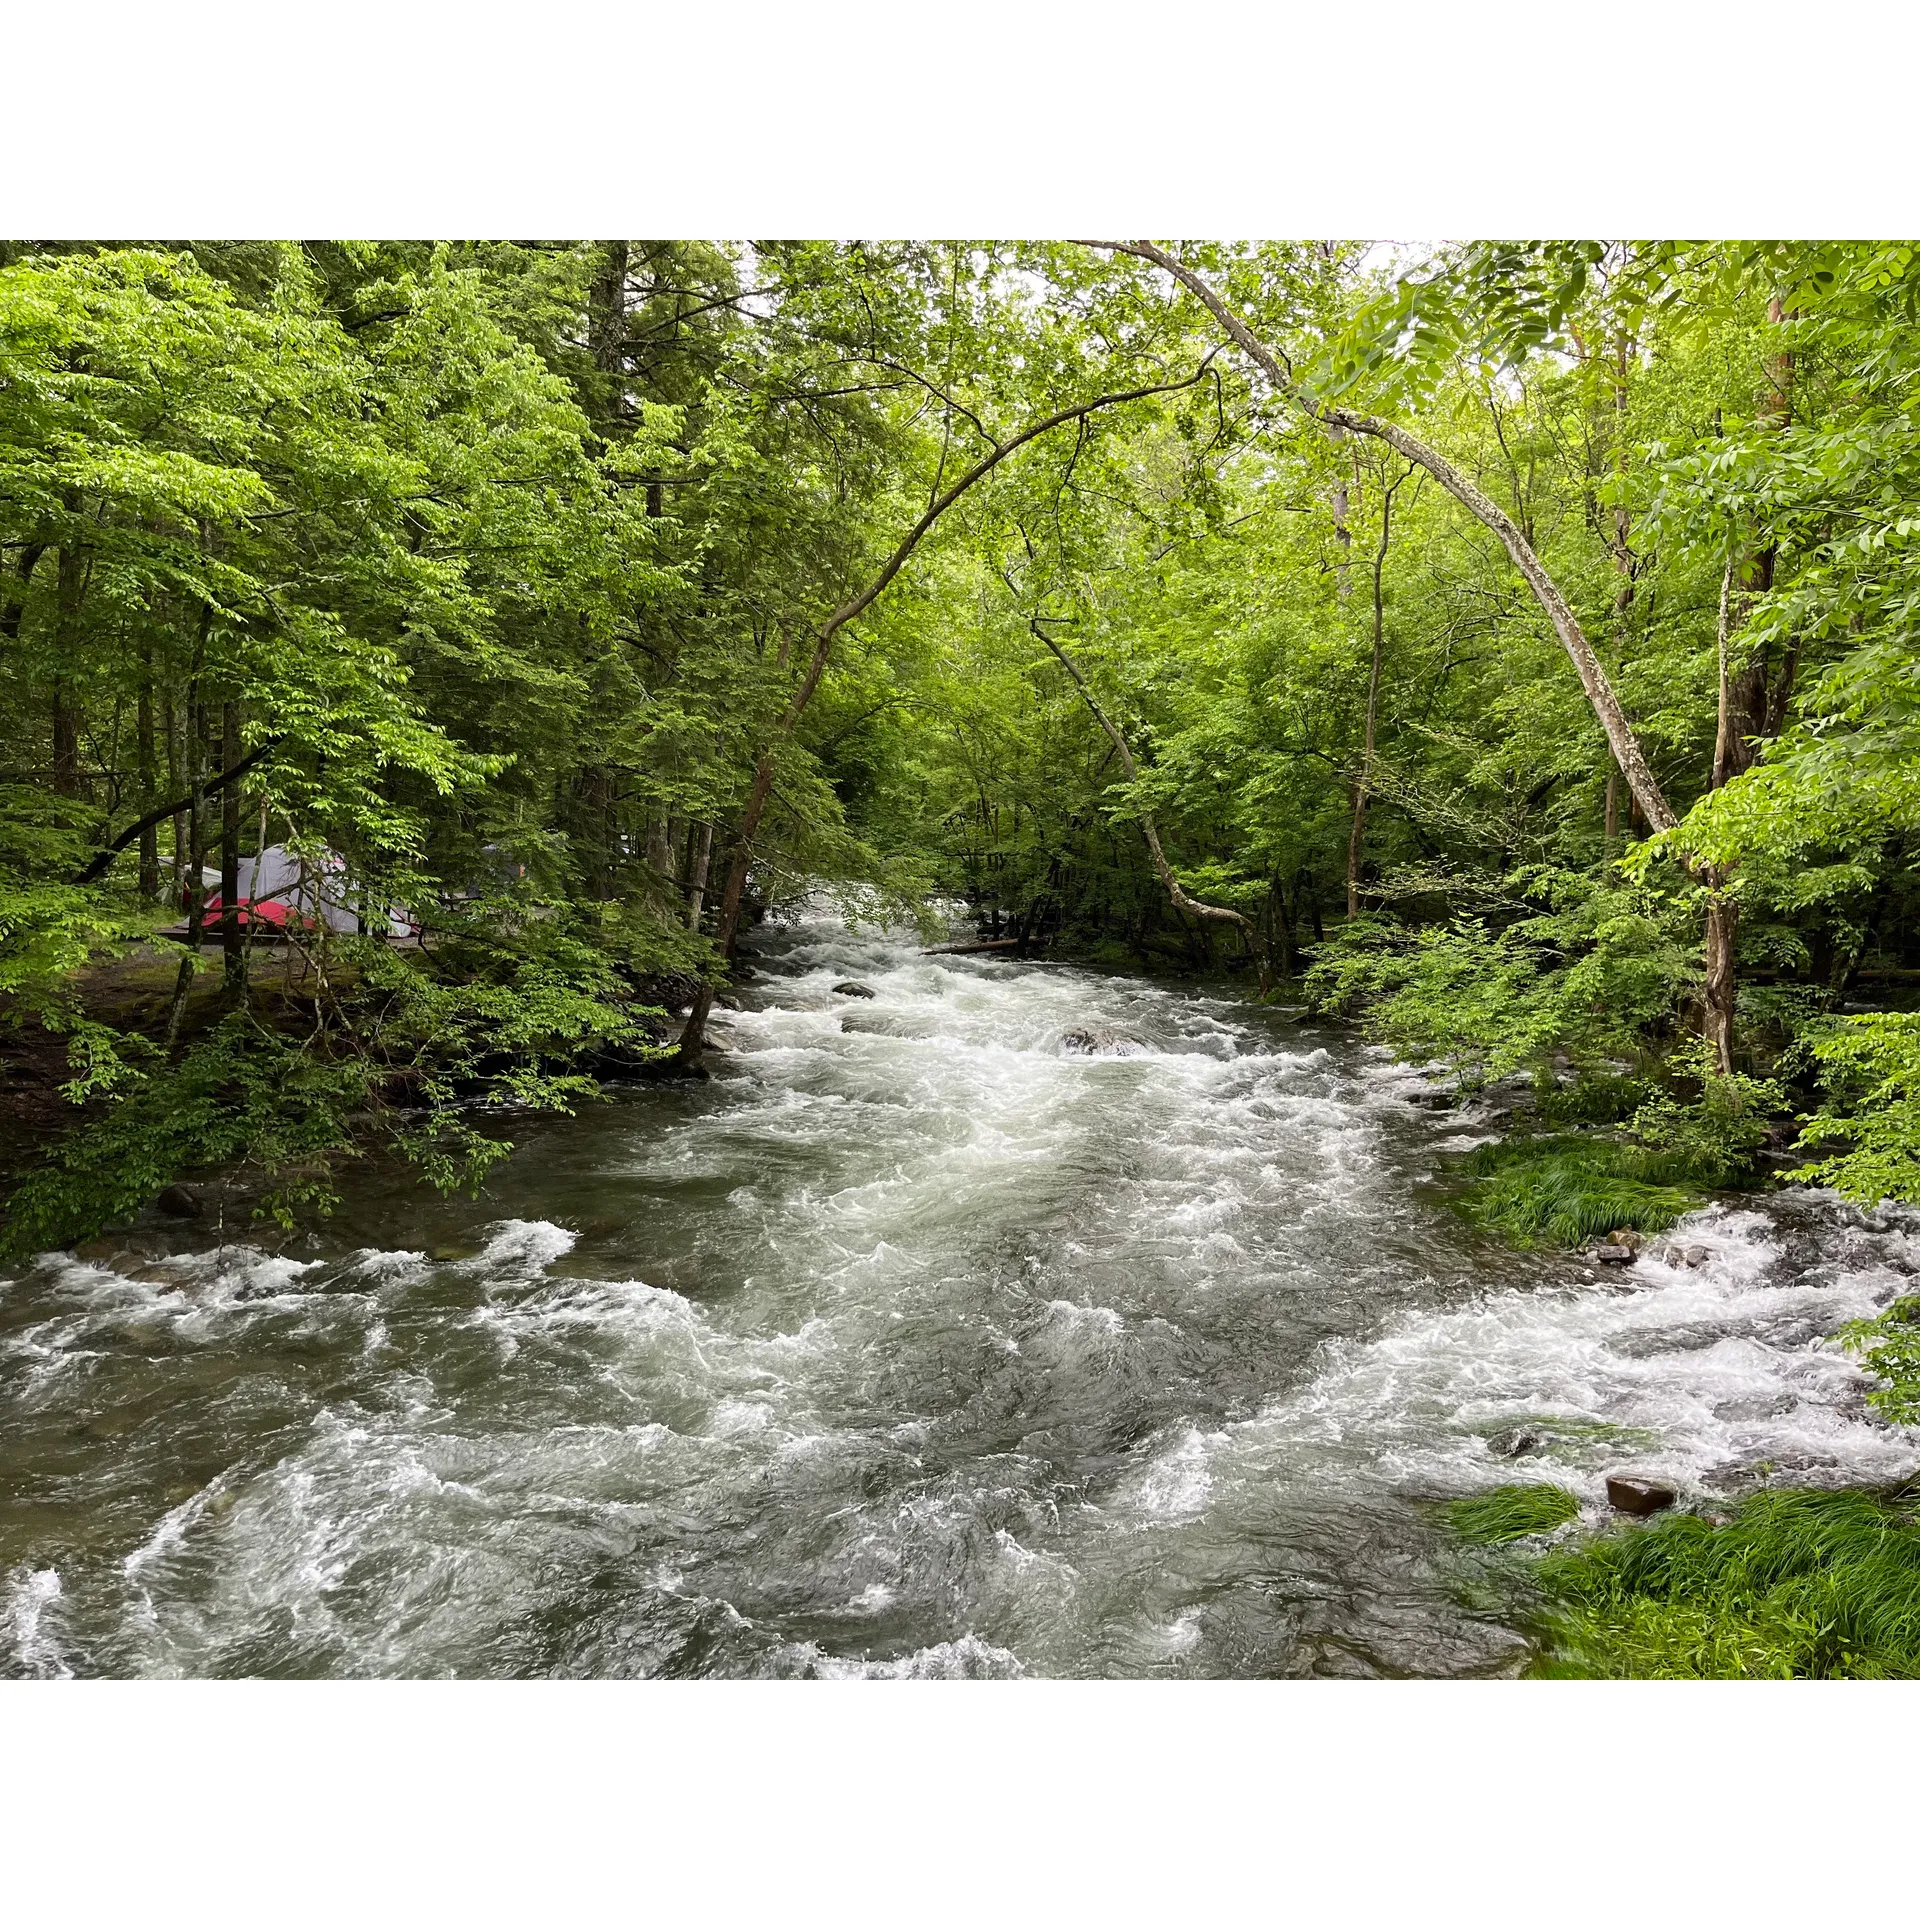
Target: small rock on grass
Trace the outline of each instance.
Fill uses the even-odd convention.
[[[1634,1476],[1609,1476],[1606,1481],[1606,1489],[1610,1505],[1616,1510],[1643,1517],[1673,1506],[1677,1497],[1675,1489],[1662,1483]]]

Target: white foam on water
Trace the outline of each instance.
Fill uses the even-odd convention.
[[[1121,1492],[1118,1503],[1135,1510],[1151,1523],[1182,1519],[1200,1511],[1208,1502],[1213,1489],[1212,1458],[1220,1445],[1220,1437],[1207,1435],[1189,1426],[1147,1464]]]
[[[1193,1651],[1199,1644],[1205,1608],[1196,1606],[1183,1609],[1158,1629],[1163,1645],[1165,1657],[1176,1661]]]
[[[1050,1332],[1056,1330],[1077,1346],[1102,1346],[1122,1335],[1126,1329],[1125,1319],[1111,1306],[1076,1303],[1061,1299],[1053,1299],[1045,1303]]]
[[[39,1679],[73,1679],[58,1632],[63,1596],[61,1577],[56,1570],[19,1568],[8,1575],[3,1620],[9,1651],[9,1661],[20,1677]]]
[[[853,1659],[827,1656],[814,1647],[789,1649],[785,1660],[803,1662],[812,1677],[831,1680],[930,1680],[1019,1679],[1025,1674],[1023,1663],[1009,1650],[968,1634],[954,1641],[942,1642],[890,1660]]]
[[[482,1251],[455,1263],[486,1276],[541,1277],[549,1266],[572,1249],[580,1236],[574,1231],[544,1219],[527,1220],[514,1218],[495,1224]]]
[[[371,1317],[369,1304],[350,1295],[316,1302],[298,1284],[325,1263],[283,1257],[244,1244],[155,1258],[131,1273],[57,1253],[39,1256],[31,1270],[46,1285],[56,1313],[0,1341],[0,1360],[22,1363],[17,1391],[28,1406],[98,1369],[101,1341],[118,1341],[160,1352],[172,1347],[218,1345],[239,1330],[279,1316],[354,1325]]]
[[[153,1532],[122,1561],[122,1573],[130,1584],[143,1590],[145,1577],[150,1569],[160,1563],[184,1541],[193,1522],[218,1503],[227,1492],[230,1476],[223,1473],[165,1513]]]
[[[1157,1457],[1135,1483],[1134,1502],[1163,1513],[1189,1510],[1203,1471],[1235,1483],[1230,1499],[1332,1475],[1423,1496],[1455,1496],[1510,1482],[1553,1481],[1601,1510],[1607,1473],[1628,1471],[1664,1479],[1695,1500],[1774,1476],[1814,1486],[1894,1482],[1920,1469],[1920,1435],[1863,1416],[1864,1371],[1832,1336],[1908,1289],[1920,1245],[1903,1236],[1849,1235],[1848,1253],[1863,1262],[1786,1275],[1778,1224],[1761,1213],[1713,1204],[1656,1239],[1617,1283],[1588,1278],[1492,1293],[1456,1310],[1408,1312],[1379,1338],[1336,1343],[1312,1380],[1248,1420],[1203,1437],[1190,1431]],[[1529,1452],[1506,1453],[1516,1432],[1533,1436]],[[1706,1253],[1700,1265],[1684,1264],[1688,1247]]]
[[[350,1271],[354,1274],[378,1281],[409,1280],[424,1276],[432,1265],[425,1252],[403,1249],[395,1250],[361,1249]]]

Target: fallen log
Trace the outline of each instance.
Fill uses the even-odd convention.
[[[1023,944],[1019,938],[1005,938],[995,940],[938,946],[920,950],[923,956],[948,955],[959,955],[1010,950]]]

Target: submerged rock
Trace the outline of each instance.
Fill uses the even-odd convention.
[[[1712,1409],[1714,1418],[1733,1423],[1748,1423],[1769,1420],[1794,1410],[1800,1403],[1798,1396],[1788,1391],[1769,1395],[1757,1395],[1718,1402]]]
[[[835,994],[864,999],[873,999],[877,997],[875,990],[861,983],[852,981],[845,981],[835,985],[831,990]]]
[[[1615,1509],[1636,1516],[1646,1516],[1673,1506],[1677,1496],[1674,1488],[1665,1484],[1634,1476],[1608,1476],[1606,1489],[1610,1505]]]
[[[1487,1436],[1487,1445],[1492,1452],[1503,1457],[1513,1458],[1540,1451],[1546,1446],[1546,1436],[1536,1430],[1524,1427],[1515,1427],[1496,1431]]]
[[[1145,1045],[1132,1036],[1108,1027],[1075,1027],[1067,1030],[1061,1041],[1062,1051],[1070,1055],[1124,1057],[1145,1054],[1148,1050]]]

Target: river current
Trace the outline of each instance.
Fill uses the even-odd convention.
[[[157,1221],[0,1278],[0,1666],[16,1675],[1149,1676],[1514,1674],[1529,1652],[1512,1623],[1470,1606],[1436,1503],[1507,1481],[1555,1480],[1599,1514],[1607,1471],[1652,1472],[1699,1500],[1768,1476],[1818,1484],[1895,1481],[1920,1467],[1913,1440],[1865,1415],[1861,1373],[1830,1335],[1915,1284],[1920,1234],[1813,1196],[1695,1213],[1623,1273],[1492,1247],[1440,1203],[1449,1158],[1486,1135],[1484,1118],[1412,1105],[1421,1078],[1352,1040],[1231,998],[1063,966],[920,954],[905,938],[816,918],[758,934],[760,976],[714,1030],[731,1049],[705,1085],[624,1090],[575,1119],[532,1122],[481,1200],[442,1200],[377,1171],[355,1174],[333,1219],[294,1238]],[[1102,1029],[1103,1053],[1075,1051],[1077,1028]]]

